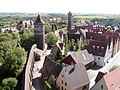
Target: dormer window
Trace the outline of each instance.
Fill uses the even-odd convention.
[[[97,46],[97,49],[101,48],[99,47],[101,46]]]
[[[104,48],[105,47],[101,47],[102,51]]]
[[[93,49],[95,49],[95,45],[93,45]]]

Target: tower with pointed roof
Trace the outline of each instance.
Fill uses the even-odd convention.
[[[68,14],[68,30],[71,28],[72,22],[71,23],[72,19],[72,13],[70,11]]]
[[[37,48],[43,50],[44,50],[45,44],[45,22],[42,20],[40,15],[39,14],[34,24],[35,32],[35,36],[34,34],[35,40],[36,45],[37,43]]]

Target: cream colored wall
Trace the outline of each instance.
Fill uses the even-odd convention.
[[[90,89],[91,90],[108,90],[104,80],[103,78],[99,81],[97,81],[99,82]],[[103,85],[103,89],[101,89],[101,85]]]
[[[63,90],[61,88],[63,85],[64,89],[64,90],[67,89],[65,90],[70,90],[68,86],[68,83],[67,84],[67,86],[65,86],[65,82],[67,82],[66,77],[64,72],[62,71],[64,70],[63,68],[56,82],[57,87],[60,87],[60,90]],[[63,83],[62,85],[62,81],[63,79]],[[64,75],[64,77],[61,76]]]

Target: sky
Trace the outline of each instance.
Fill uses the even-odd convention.
[[[68,13],[70,11],[73,13],[90,14],[88,13],[93,14],[91,13],[101,14],[120,14],[120,0],[1,0],[0,3],[1,3],[0,6],[0,12],[18,12],[35,13],[41,12],[52,13]]]

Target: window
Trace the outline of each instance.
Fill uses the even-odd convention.
[[[87,90],[87,85],[86,85],[84,86],[83,86],[82,90]]]
[[[95,45],[93,45],[93,49],[95,49]]]
[[[101,47],[102,51],[104,48],[105,47]]]
[[[61,90],[63,90],[63,87],[61,87]]]
[[[67,86],[67,83],[65,81],[65,86]]]
[[[56,85],[56,79],[55,81],[55,87]]]
[[[63,81],[62,79],[62,83],[63,85]]]
[[[97,46],[98,49],[101,47]]]
[[[103,85],[101,85],[101,89],[103,89]]]

